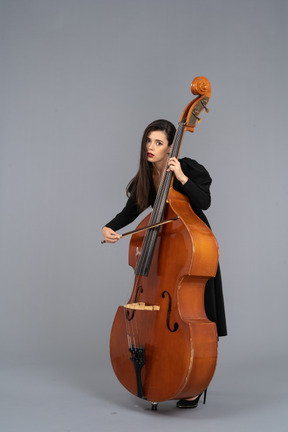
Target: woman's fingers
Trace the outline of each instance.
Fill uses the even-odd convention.
[[[120,235],[111,229],[106,227],[103,227],[102,229],[102,233],[105,240],[105,242],[109,243],[113,243],[117,242],[120,238]]]

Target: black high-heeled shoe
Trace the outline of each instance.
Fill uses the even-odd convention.
[[[198,405],[198,403],[203,393],[201,393],[198,397],[192,400],[182,399],[177,402],[176,405],[177,408],[196,408]],[[206,401],[207,388],[204,392],[204,400],[203,402],[205,405]]]

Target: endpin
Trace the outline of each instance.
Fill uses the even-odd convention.
[[[158,403],[159,402],[151,402],[152,406],[151,407],[152,411],[157,411]]]

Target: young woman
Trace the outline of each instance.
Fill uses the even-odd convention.
[[[209,226],[208,221],[202,210],[208,209],[211,202],[210,191],[211,179],[206,169],[196,161],[188,158],[179,159],[168,157],[176,130],[174,125],[166,120],[156,120],[147,126],[144,132],[142,140],[139,169],[136,175],[129,183],[126,190],[128,198],[126,205],[113,219],[102,228],[103,237],[107,243],[116,243],[120,237],[117,231],[135,220],[140,213],[150,206],[153,206],[163,174],[166,169],[174,173],[174,179],[173,186],[175,190],[188,196],[190,204],[194,212]],[[218,336],[225,336],[227,332],[220,270],[219,266],[215,277],[208,280],[205,289],[205,311],[208,318],[216,323]],[[176,403],[178,408],[193,408],[197,407],[200,396],[189,400],[181,400]]]

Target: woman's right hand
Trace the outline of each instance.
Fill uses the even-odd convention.
[[[113,243],[117,242],[120,238],[120,235],[111,229],[107,227],[104,226],[102,229],[102,233],[105,241],[107,243]]]

